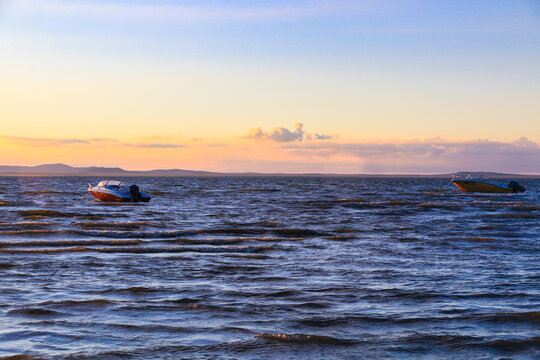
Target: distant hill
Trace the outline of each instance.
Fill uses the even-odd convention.
[[[175,169],[165,170],[137,171],[128,171],[118,167],[74,167],[64,164],[58,163],[56,164],[47,164],[35,166],[0,166],[0,175],[43,175],[66,176],[206,176],[219,175],[219,173]]]
[[[246,177],[255,176],[328,176],[351,177],[380,177],[384,178],[393,177],[424,178],[451,178],[453,174],[436,174],[432,175],[412,174],[337,174],[312,173],[298,174],[276,173],[257,173],[253,172],[239,173],[225,173],[176,169],[160,169],[145,171],[131,171],[116,167],[74,167],[60,163],[54,164],[47,164],[35,166],[0,166],[0,175],[9,176],[29,176],[33,175],[48,176],[108,176],[106,177],[141,176],[172,177],[206,177],[229,176],[242,176]],[[457,172],[456,175],[465,176],[472,173],[486,177],[493,178],[540,178],[540,175],[531,175],[509,174],[490,172]]]
[[[74,167],[59,163],[57,164],[47,164],[35,166],[0,166],[0,174],[7,175],[82,175],[105,174],[120,174],[125,173],[125,170],[118,168],[92,167]]]

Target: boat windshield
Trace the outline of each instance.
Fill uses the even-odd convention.
[[[102,180],[98,185],[98,187],[115,186],[121,187],[125,187],[126,186],[123,182],[115,180]]]

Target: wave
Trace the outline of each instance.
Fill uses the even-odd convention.
[[[422,242],[423,240],[419,238],[413,237],[399,237],[398,240],[400,242],[406,243],[417,242]]]
[[[72,194],[76,195],[79,193],[69,192],[63,192],[51,190],[38,190],[34,191],[24,191],[23,193],[26,195],[30,195],[49,194]]]
[[[37,210],[22,210],[18,211],[18,212],[20,216],[29,218],[36,217],[58,217],[56,218],[65,217],[72,217],[71,213],[66,213],[54,210],[35,209]]]
[[[326,304],[315,302],[308,302],[304,303],[301,303],[293,307],[297,308],[316,309],[320,309],[331,308],[332,306],[332,304]]]
[[[417,333],[413,333],[415,334],[405,336],[400,338],[400,342],[414,344],[433,345],[462,349],[468,347],[472,344],[479,344],[484,342],[484,338],[475,336],[471,336],[455,334],[439,334]]]
[[[120,246],[141,244],[142,240],[65,240],[47,241],[43,241],[22,241],[12,242],[0,241],[0,248],[9,247],[42,247],[75,246],[82,246],[103,245]]]
[[[0,270],[5,269],[10,269],[18,266],[20,265],[15,263],[9,262],[0,262]]]
[[[143,239],[164,238],[172,238],[184,235],[196,235],[199,231],[191,230],[181,230],[159,231],[131,231],[133,232],[110,230],[75,230],[72,229],[64,231],[79,235],[97,237],[120,238],[139,238]]]
[[[160,324],[143,324],[139,325],[135,324],[126,324],[110,323],[106,323],[106,327],[111,327],[133,331],[148,333],[149,332],[160,332],[168,334],[171,333],[191,333],[197,329],[193,327],[186,327],[172,326]],[[96,325],[102,325],[101,323]],[[201,331],[205,331],[202,328]],[[103,359],[108,359],[107,357]]]
[[[227,253],[231,252],[248,253],[257,253],[267,251],[274,248],[271,244],[270,246],[243,246],[203,247],[145,247],[147,246],[137,247],[122,246],[114,247],[90,247],[82,246],[55,248],[37,249],[24,249],[20,248],[12,249],[0,249],[0,252],[11,254],[26,254],[37,253],[47,254],[71,252],[87,252],[110,253],[136,253],[141,254],[164,253],[179,253],[184,252],[207,253]]]
[[[480,320],[482,321],[500,323],[504,322],[515,323],[515,322],[536,324],[540,326],[540,311],[533,311],[531,312],[526,312],[504,313],[497,313],[477,314],[465,316],[462,318],[467,319]]]
[[[0,235],[13,236],[35,236],[52,235],[64,232],[64,230],[58,229],[51,230],[43,229],[34,229],[30,230],[18,230],[0,231]]]
[[[394,299],[413,299],[417,300],[440,299],[457,299],[461,300],[466,299],[496,299],[503,298],[501,299],[522,298],[530,296],[530,294],[522,292],[488,292],[484,291],[480,292],[459,292],[455,291],[446,293],[433,291],[429,289],[415,291],[393,288],[389,289],[379,290],[374,290],[364,296],[367,299],[380,299],[384,301],[390,301]]]
[[[251,187],[249,188],[245,188],[239,189],[239,191],[246,192],[252,192],[250,191],[259,192],[277,192],[282,191],[281,189],[273,188],[263,188]]]
[[[60,312],[40,307],[25,307],[27,308],[22,308],[10,310],[6,314],[13,315],[20,315],[36,317],[47,316],[56,316],[65,315],[65,314]]]
[[[302,238],[287,238],[265,237],[236,237],[232,238],[194,238],[196,239],[181,238],[158,240],[161,243],[183,244],[192,245],[225,245],[238,244],[248,242],[276,242],[295,241],[299,241],[304,239]]]
[[[526,337],[514,339],[498,339],[489,341],[485,344],[481,344],[481,347],[490,347],[495,348],[499,350],[511,352],[519,352],[529,350],[533,351],[538,356],[538,350],[540,347],[540,336],[534,336],[532,337]]]
[[[271,256],[260,254],[226,254],[227,257],[243,258],[256,259],[262,259],[262,260],[271,258]]]
[[[273,221],[274,222],[266,221],[257,221],[253,222],[225,222],[226,225],[233,227],[255,226],[268,227],[278,227],[283,224],[279,223],[281,222]]]
[[[286,237],[318,236],[329,235],[328,233],[310,229],[292,228],[273,229],[257,228],[243,228],[230,227],[226,228],[202,229],[194,230],[198,233],[203,234],[211,234],[250,235],[254,235],[273,234]]]
[[[474,322],[503,324],[502,323],[514,324],[521,323],[536,325],[540,324],[540,312],[506,313],[486,313],[468,314],[461,311],[457,311],[447,312],[450,315],[444,316],[415,316],[411,317],[391,315],[356,315],[325,317],[317,317],[301,319],[295,321],[299,326],[303,326],[319,328],[346,326],[359,326],[359,323],[381,323],[389,325],[398,325],[418,323],[428,323],[432,324],[446,322],[457,322],[470,323]],[[320,306],[325,306],[325,304],[316,304]]]
[[[135,223],[101,224],[97,223],[86,225],[82,225],[83,229],[32,229],[0,231],[0,235],[25,236],[37,235],[42,236],[46,235],[69,234],[93,237],[102,237],[120,239],[138,238],[141,239],[158,239],[177,238],[178,242],[187,242],[196,240],[181,239],[182,236],[203,234],[212,235],[237,235],[242,237],[229,240],[232,241],[242,241],[246,240],[259,241],[288,241],[301,240],[305,237],[328,236],[332,236],[328,232],[324,232],[316,230],[296,228],[271,229],[251,228],[231,228],[170,230],[148,230],[138,231],[139,227],[143,227],[144,222]],[[123,230],[101,230],[108,228],[125,229]],[[275,237],[263,236],[267,234],[272,234],[280,237]],[[57,223],[51,223],[51,225],[57,225]],[[264,235],[262,236],[252,236],[254,235]]]
[[[328,233],[315,230],[308,229],[290,228],[286,228],[284,229],[279,229],[271,230],[270,232],[277,235],[284,236],[296,236],[294,237],[303,236],[318,236],[329,235]]]
[[[222,245],[237,244],[242,243],[249,239],[250,240],[254,238],[238,238],[220,239],[216,238],[202,239],[186,239],[180,238],[178,239],[170,239],[160,240],[160,242],[165,243],[183,244],[194,245]]]
[[[178,305],[179,308],[193,310],[210,311],[214,312],[219,311],[224,311],[231,312],[236,311],[236,309],[219,306],[214,305],[197,303],[198,304],[186,304]]]
[[[279,291],[270,293],[264,293],[259,295],[259,297],[269,297],[273,298],[280,297],[288,297],[288,298],[302,295],[302,291],[288,290],[283,290]]]
[[[40,305],[49,305],[57,307],[99,307],[112,305],[117,303],[115,301],[104,299],[90,299],[88,300],[71,300],[55,301],[51,301],[40,303]]]
[[[50,254],[54,253],[73,252],[81,252],[90,251],[90,248],[82,247],[71,247],[67,248],[45,249],[0,249],[0,252],[10,254],[26,254],[35,253]]]
[[[515,212],[511,213],[507,213],[485,214],[481,216],[485,218],[506,219],[540,219],[540,213],[518,212]]]
[[[515,211],[532,212],[540,210],[540,206],[536,205],[527,204],[523,203],[518,203],[518,204],[511,206],[508,208]]]
[[[194,298],[179,298],[181,299],[172,300],[168,300],[168,302],[176,304],[195,304],[200,302],[201,300],[202,299]]]
[[[25,221],[21,222],[4,222],[0,223],[0,228],[8,229],[19,228],[23,228],[32,230],[33,229],[39,229],[59,225],[59,223],[55,222],[33,221]]]
[[[139,230],[146,226],[147,226],[151,223],[147,221],[143,221],[135,222],[130,221],[126,222],[101,223],[95,222],[80,222],[73,225],[86,229],[96,230],[103,229],[112,229],[135,230]]]
[[[172,192],[159,190],[153,189],[152,188],[151,195],[155,197],[160,196],[176,195],[174,194],[176,193]]]
[[[354,235],[332,235],[334,236],[330,236],[324,237],[324,239],[331,240],[339,241],[343,241],[355,239],[358,237]]]
[[[54,218],[78,218],[90,220],[101,220],[104,216],[104,215],[97,214],[73,213],[66,212],[62,212],[55,210],[37,209],[32,210],[21,210],[17,211],[20,216],[24,218],[31,219]]]
[[[417,204],[420,207],[424,209],[439,209],[456,210],[460,210],[464,208],[464,205],[450,204],[445,204],[429,202]]]
[[[415,334],[401,338],[400,341],[405,343],[414,344],[430,345],[441,346],[446,348],[463,350],[478,349],[495,349],[503,351],[512,352],[527,350],[536,350],[540,344],[540,336],[513,338],[506,338],[492,339],[483,337],[454,334],[437,334],[415,333]]]
[[[321,335],[301,334],[269,333],[261,333],[254,336],[257,338],[261,338],[267,340],[283,343],[311,344],[322,345],[329,345],[346,346],[353,345],[357,343],[355,340],[335,338],[335,337]]]
[[[337,203],[368,203],[369,201],[365,199],[361,198],[344,198],[336,200]]]
[[[173,288],[161,287],[136,286],[128,286],[130,287],[111,288],[103,290],[98,290],[96,291],[92,290],[90,291],[85,291],[90,294],[148,294],[160,292],[168,292],[173,291],[177,292],[178,290]]]
[[[0,360],[41,360],[45,359],[41,356],[39,355],[31,355],[20,354],[16,355],[6,356],[0,357]]]

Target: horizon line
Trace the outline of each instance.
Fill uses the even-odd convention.
[[[253,171],[229,172],[202,170],[197,170],[173,168],[165,169],[137,170],[125,169],[119,166],[110,166],[112,167],[94,165],[84,166],[74,166],[63,163],[46,163],[48,164],[30,165],[0,165],[0,176],[70,176],[102,176],[106,175],[117,176],[151,176],[155,177],[159,176],[184,177],[211,176],[345,176],[370,177],[383,176],[410,177],[425,176],[432,177],[466,173],[471,174],[490,174],[490,176],[507,176],[540,177],[540,173],[517,173],[493,171],[485,171],[479,170],[473,171],[461,170],[457,171],[426,173],[358,173],[314,172],[291,173],[289,172],[261,172]],[[59,170],[45,170],[41,172],[37,171],[32,172],[31,169],[48,166],[59,166],[70,168],[65,171]],[[22,168],[24,169],[11,171],[2,168]],[[114,171],[121,172],[126,172],[126,174],[114,174]],[[187,174],[174,174],[174,172],[184,172]],[[159,172],[167,172],[171,173],[170,175],[164,174]],[[86,173],[93,170],[94,174]],[[77,171],[83,171],[80,173],[74,173]]]

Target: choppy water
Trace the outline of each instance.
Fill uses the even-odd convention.
[[[530,359],[540,357],[540,223],[539,180],[522,181],[528,192],[516,195],[462,194],[445,179],[293,178],[142,178],[125,180],[138,184],[154,197],[148,204],[110,204],[95,202],[86,191],[86,183],[102,180],[95,178],[61,177],[0,177],[0,358],[16,355],[39,355],[46,359],[275,358],[279,359],[378,358],[498,358]]]

